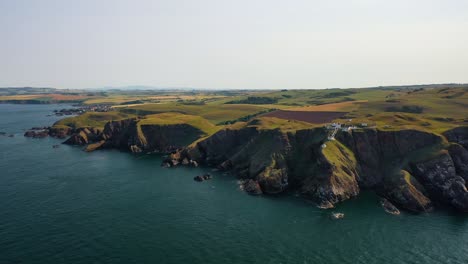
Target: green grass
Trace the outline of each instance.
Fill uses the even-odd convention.
[[[207,135],[210,135],[216,132],[221,128],[214,125],[207,120],[199,116],[181,114],[179,113],[163,113],[161,114],[157,114],[145,116],[145,118],[141,119],[138,123],[139,126],[150,125],[167,125],[186,124],[190,125],[202,131]]]
[[[352,151],[347,148],[339,142],[335,140],[325,142],[326,147],[322,149],[322,153],[328,161],[332,164],[333,168],[333,172],[335,176],[342,178],[348,178],[353,177],[352,172],[355,169],[357,162],[354,155]]]
[[[316,125],[310,123],[292,120],[289,120],[272,117],[258,117],[247,123],[244,124],[249,127],[255,127],[261,130],[270,130],[279,129],[284,132],[293,132],[299,130],[317,127]]]
[[[413,86],[340,89],[306,90],[288,90],[274,91],[270,90],[214,91],[160,90],[110,90],[99,92],[80,91],[54,92],[47,91],[40,93],[5,95],[0,96],[0,100],[22,100],[17,102],[48,103],[52,100],[84,100],[84,104],[109,104],[114,105],[116,112],[99,114],[86,114],[79,117],[66,118],[56,124],[74,127],[87,126],[102,127],[106,122],[136,116],[141,116],[165,113],[178,113],[201,117],[214,124],[224,124],[228,121],[248,121],[247,117],[251,117],[268,109],[284,109],[293,108],[308,110],[333,109],[334,105],[326,105],[331,103],[346,102],[340,110],[348,112],[345,117],[333,121],[343,123],[352,118],[352,124],[367,123],[383,130],[416,129],[440,134],[449,129],[459,126],[468,124],[468,85],[433,85],[429,86]],[[262,129],[275,129],[279,128],[285,131],[293,131],[306,126],[298,122],[289,123],[283,120],[270,120],[262,119],[255,125]],[[261,105],[249,104],[226,104],[226,102],[242,101],[249,98],[270,98],[278,103]],[[132,105],[120,105],[133,102],[139,103]],[[318,105],[322,106],[309,108]]]
[[[120,111],[130,113],[141,115],[155,114],[158,113],[175,112],[190,115],[195,115],[200,116],[215,124],[235,119],[269,109],[265,107],[256,105],[222,104],[215,103],[203,105],[189,105],[174,103],[162,103],[160,104],[146,104],[120,108]]]
[[[106,123],[110,121],[114,121],[126,119],[134,117],[134,115],[118,112],[88,112],[78,116],[65,118],[55,123],[54,126],[67,126],[72,128],[87,127],[103,128]]]

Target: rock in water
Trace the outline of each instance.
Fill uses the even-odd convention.
[[[212,177],[209,173],[205,173],[207,174],[195,176],[194,179],[196,181],[201,182],[203,181],[212,179]]]
[[[24,136],[26,137],[39,138],[44,138],[48,136],[48,131],[46,130],[30,130],[26,132],[25,132]]]
[[[243,190],[249,194],[254,195],[259,195],[263,193],[261,188],[258,182],[254,180],[250,179],[244,182],[243,182],[242,186]]]
[[[334,208],[334,206],[331,202],[327,201],[324,201],[317,205],[318,208],[323,209],[329,209]]]
[[[204,180],[208,180],[212,179],[212,176],[208,173],[207,173],[202,176]]]
[[[344,218],[344,213],[332,213],[331,216],[332,219],[336,219],[335,220]]]
[[[200,175],[196,176],[195,175],[194,180],[200,182],[204,181],[204,177]]]
[[[395,215],[399,215],[400,213],[400,212],[397,207],[394,206],[391,202],[384,198],[382,198],[381,202],[381,206],[383,207],[386,212]]]

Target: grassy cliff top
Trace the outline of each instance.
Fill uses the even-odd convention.
[[[234,120],[239,118],[266,110],[267,108],[258,105],[238,104],[214,104],[214,103],[203,105],[190,105],[172,102],[170,103],[148,104],[136,105],[119,109],[124,112],[142,115],[170,112],[182,113],[183,114],[200,116],[215,124],[225,121]]]
[[[60,127],[67,126],[73,128],[86,127],[90,127],[103,128],[106,123],[110,121],[116,121],[131,118],[136,116],[120,112],[88,112],[81,115],[72,117],[68,117],[58,121],[53,126],[62,126]]]
[[[248,127],[255,127],[261,130],[268,130],[279,129],[284,132],[293,132],[298,130],[312,128],[318,126],[313,124],[305,122],[294,120],[290,120],[282,119],[274,117],[258,117],[247,123],[243,123]]]
[[[148,125],[167,125],[186,124],[194,127],[204,132],[205,134],[210,135],[217,131],[221,128],[214,125],[207,120],[199,116],[181,114],[179,113],[163,113],[161,114],[155,114],[146,116],[137,123],[141,126]]]
[[[0,103],[45,103],[75,101],[87,104],[109,104],[114,106],[115,112],[107,113],[90,113],[77,117],[65,118],[56,124],[74,127],[88,126],[101,127],[108,121],[117,120],[138,116],[150,116],[163,113],[176,113],[200,117],[216,125],[240,123],[232,127],[244,127],[246,122],[263,129],[273,129],[277,128],[287,131],[313,126],[297,120],[308,121],[292,117],[274,116],[278,119],[263,119],[258,117],[272,109],[279,109],[285,111],[308,112],[317,115],[327,115],[319,112],[342,112],[346,115],[331,118],[321,124],[336,122],[357,125],[364,123],[385,130],[416,129],[439,133],[455,127],[468,125],[468,85],[458,84],[436,84],[432,85],[416,85],[366,88],[307,90],[230,90],[222,91],[192,90],[116,90],[91,91],[48,89],[6,89],[0,92]]]

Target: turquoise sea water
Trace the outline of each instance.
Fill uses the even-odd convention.
[[[329,219],[330,211],[317,209],[314,205],[291,195],[254,197],[239,191],[236,179],[204,168],[187,168],[165,169],[160,167],[161,157],[152,155],[133,155],[116,151],[100,151],[85,153],[80,148],[63,145],[51,148],[61,140],[51,139],[34,139],[22,137],[24,130],[33,126],[51,125],[58,117],[46,115],[64,106],[50,105],[0,105],[0,131],[16,134],[13,138],[0,136],[0,263],[221,263],[468,263],[468,216],[440,210],[433,213],[416,215],[407,213],[397,216],[387,215],[379,205],[376,196],[366,192],[358,198],[344,203],[334,210],[345,213],[345,218],[337,221]],[[200,183],[192,180],[193,176],[205,172],[213,173],[214,180]]]

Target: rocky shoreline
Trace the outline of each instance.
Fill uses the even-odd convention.
[[[230,171],[242,181],[242,188],[248,193],[256,195],[265,194],[277,194],[292,190],[313,201],[321,208],[333,208],[335,204],[345,201],[358,195],[364,189],[372,190],[385,199],[382,205],[387,212],[395,214],[401,209],[413,212],[427,212],[438,206],[448,206],[462,212],[468,212],[468,191],[465,184],[468,179],[468,127],[460,127],[447,131],[441,135],[417,130],[401,130],[387,131],[370,128],[340,133],[336,136],[336,140],[328,141],[326,130],[322,128],[315,128],[300,130],[293,132],[283,132],[279,129],[263,130],[248,126],[238,129],[225,129],[191,144],[183,143],[180,139],[197,132],[194,128],[187,125],[139,126],[136,118],[108,122],[103,129],[89,128],[48,127],[36,128],[26,132],[24,136],[38,138],[49,136],[66,139],[65,144],[83,146],[86,151],[110,148],[114,148],[135,153],[170,153],[161,166],[169,167],[202,165],[216,168],[222,171]]]

